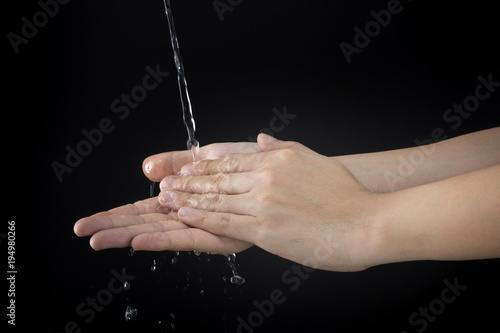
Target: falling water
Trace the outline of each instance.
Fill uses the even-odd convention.
[[[163,0],[168,22],[175,64],[178,74],[178,83],[183,113],[183,118],[188,134],[187,149],[191,151],[193,155],[193,160],[196,161],[199,147],[199,143],[195,138],[195,134],[196,128],[193,116],[191,101],[190,101],[186,78],[182,59],[179,48],[179,44],[175,28],[173,16],[171,8],[170,0]]]
[[[171,7],[170,0],[163,0],[165,11],[167,17],[169,28],[175,64],[178,74],[178,83],[181,102],[183,114],[183,118],[188,134],[187,149],[191,151],[193,158],[193,162],[197,162],[198,158],[199,143],[195,138],[195,134],[196,128],[192,110],[192,106],[189,95],[184,67],[179,47],[179,44],[176,32],[173,15]],[[234,284],[243,284],[246,280],[238,275],[235,264],[236,256],[234,253],[228,256],[229,264],[233,272],[233,276],[230,281]],[[197,251],[193,252],[197,255],[201,253]]]
[[[231,277],[230,282],[233,284],[241,285],[245,283],[245,279],[238,274],[235,261],[236,259],[236,253],[235,255],[234,253],[227,256],[228,261],[228,265],[229,265],[232,271],[233,277]]]

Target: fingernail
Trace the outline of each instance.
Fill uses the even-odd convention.
[[[183,166],[180,172],[181,175],[192,175],[194,172],[194,163],[193,163]]]
[[[166,189],[173,189],[173,186],[176,179],[176,177],[165,177],[160,183],[160,190],[162,190],[162,191]]]
[[[174,201],[177,195],[177,193],[172,191],[164,191],[160,193],[159,198],[160,203],[165,204],[167,204]]]
[[[179,209],[178,214],[179,217],[188,217],[192,215],[194,210],[193,208],[187,207],[183,207]]]

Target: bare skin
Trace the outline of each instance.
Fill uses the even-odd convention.
[[[151,199],[82,219],[75,226],[75,233],[80,236],[92,235],[91,246],[96,249],[130,246],[137,250],[193,250],[222,253],[238,252],[255,245],[285,258],[321,269],[340,271],[356,271],[384,263],[423,259],[452,260],[495,258],[500,256],[500,129],[496,128],[425,146],[431,153],[423,155],[425,159],[410,172],[400,173],[403,159],[417,156],[416,148],[331,158],[320,155],[298,143],[280,141],[264,135],[259,136],[257,144],[216,144],[200,149],[200,158],[205,160],[192,164],[189,152],[173,152],[153,156],[145,160],[144,169],[147,176],[154,181],[162,179],[159,200]],[[400,178],[387,177],[388,172]]]

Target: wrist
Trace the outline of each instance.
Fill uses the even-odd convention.
[[[366,191],[363,196],[356,199],[362,204],[356,207],[357,213],[354,213],[354,218],[351,222],[355,224],[355,236],[351,238],[352,242],[350,247],[351,269],[355,271],[367,269],[376,266],[397,261],[396,255],[393,247],[394,243],[393,238],[397,238],[394,234],[394,230],[389,230],[389,226],[387,218],[387,212],[388,208],[391,204],[388,194],[373,193]]]
[[[376,266],[384,264],[418,260],[423,260],[427,258],[425,237],[418,237],[424,233],[418,229],[422,226],[417,219],[410,211],[409,207],[404,208],[408,201],[404,198],[408,196],[409,189],[392,193],[378,194],[374,196],[372,205],[370,225],[371,226],[367,244],[368,258],[368,263],[370,267]]]

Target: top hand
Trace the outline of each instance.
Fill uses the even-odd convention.
[[[205,230],[213,234],[254,244],[267,251],[293,261],[318,268],[341,271],[359,270],[371,266],[371,212],[370,207],[374,194],[370,192],[337,160],[320,155],[297,143],[280,142],[282,150],[266,151],[268,146],[276,146],[276,139],[261,134],[258,139],[260,147],[267,152],[251,154],[234,154],[218,160],[206,160],[189,164],[182,168],[180,175],[166,177],[160,184],[162,191],[158,199],[162,206],[178,211],[179,220],[193,227]],[[135,238],[132,245],[140,249],[149,245]],[[210,247],[200,239],[196,243],[206,251]]]

